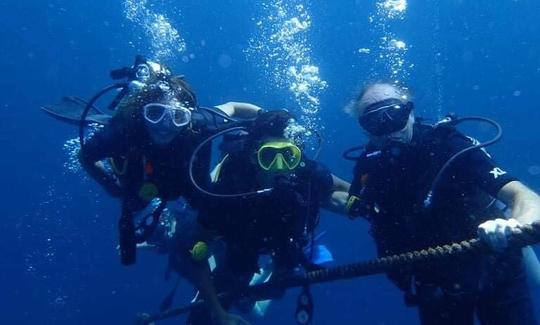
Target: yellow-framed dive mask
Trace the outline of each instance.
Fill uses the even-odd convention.
[[[302,154],[299,147],[289,141],[273,141],[262,144],[257,152],[257,160],[260,167],[266,171],[277,172],[290,171],[295,169],[301,163]]]

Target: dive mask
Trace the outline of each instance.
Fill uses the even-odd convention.
[[[144,116],[145,120],[153,124],[158,124],[166,117],[164,116],[168,114],[173,124],[177,127],[181,127],[186,125],[190,123],[192,114],[191,109],[181,105],[174,106],[157,103],[151,103],[144,106]]]
[[[294,170],[300,163],[302,157],[301,150],[294,144],[288,141],[275,141],[273,142],[267,142],[260,147],[257,152],[257,160],[259,165],[263,170],[275,172],[288,171]]]
[[[400,99],[391,98],[378,102],[372,104],[365,108],[363,114],[359,116],[359,123],[367,132],[375,136],[382,136],[390,134],[403,129],[407,123],[410,114],[414,106],[412,102],[403,103]]]

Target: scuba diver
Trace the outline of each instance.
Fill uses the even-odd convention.
[[[250,284],[253,274],[260,271],[259,259],[262,255],[271,258],[271,277],[277,277],[289,275],[300,267],[310,270],[318,268],[320,264],[331,260],[331,255],[324,246],[315,244],[315,229],[319,221],[319,208],[325,208],[344,215],[349,184],[335,176],[321,164],[304,156],[302,145],[292,140],[299,138],[293,132],[307,133],[306,129],[299,126],[290,113],[284,110],[263,112],[243,131],[225,137],[221,147],[224,157],[214,170],[211,188],[202,189],[208,196],[204,206],[200,208],[198,218],[200,225],[213,232],[226,247],[217,261],[217,268],[211,273],[205,259],[199,260],[197,280],[201,294],[206,302],[206,307],[195,311],[189,317],[188,324],[247,324],[241,317],[226,312],[234,301],[219,301],[215,292],[234,291]],[[268,267],[262,266],[263,273],[268,274]]]
[[[89,175],[100,184],[109,194],[122,199],[122,213],[119,223],[119,238],[122,263],[126,265],[136,263],[136,244],[144,242],[151,236],[168,201],[183,197],[195,210],[202,202],[188,175],[188,163],[194,149],[200,141],[234,122],[232,117],[253,119],[261,110],[258,106],[245,103],[229,103],[210,108],[199,106],[194,92],[182,76],[175,76],[164,66],[138,56],[133,66],[113,71],[110,75],[115,79],[127,79],[128,83],[106,87],[87,103],[80,119],[81,163]],[[104,118],[94,106],[95,101],[106,92],[115,89],[121,89],[109,107],[115,110],[114,115]],[[209,182],[210,148],[206,148],[197,158],[196,165],[193,172],[202,183]],[[154,210],[143,218],[137,226],[134,219],[136,214],[156,199],[159,203]],[[105,123],[85,140],[83,125],[89,121]],[[71,116],[61,116],[69,120]],[[48,107],[50,113],[56,114]]]
[[[347,205],[351,218],[364,217],[371,225],[371,233],[374,238],[379,256],[385,256],[463,240],[477,236],[493,251],[491,255],[463,257],[457,260],[447,260],[409,270],[392,271],[387,275],[404,292],[406,305],[418,307],[421,324],[474,324],[475,314],[482,324],[536,324],[531,298],[528,290],[521,251],[508,248],[508,239],[520,230],[520,225],[529,224],[540,219],[540,197],[495,163],[484,147],[500,138],[500,133],[495,139],[482,143],[456,130],[457,123],[469,120],[483,121],[498,126],[494,121],[478,117],[445,119],[433,125],[422,123],[421,119],[415,119],[412,98],[407,89],[392,83],[376,83],[366,87],[347,109],[359,122],[369,139],[367,145],[350,149],[343,156],[356,162]],[[502,209],[511,209],[510,218],[504,218]]]

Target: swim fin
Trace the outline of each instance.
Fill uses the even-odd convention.
[[[82,113],[87,106],[87,102],[79,97],[71,96],[67,96],[62,98],[59,103],[51,105],[44,105],[39,107],[45,112],[57,119],[72,124],[79,125]],[[94,105],[90,110],[86,119],[88,123],[96,123],[104,125],[108,123],[112,116],[105,113]]]

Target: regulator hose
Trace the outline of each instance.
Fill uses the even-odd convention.
[[[503,133],[502,128],[499,123],[491,119],[485,117],[475,116],[470,117],[465,117],[453,119],[450,118],[446,121],[440,123],[434,127],[437,127],[442,124],[449,124],[454,126],[467,121],[478,121],[487,123],[493,126],[496,131],[496,135],[491,139],[487,141],[479,143],[463,149],[455,154],[449,159],[445,163],[436,175],[432,183],[429,191],[424,201],[424,206],[427,208],[431,207],[432,202],[435,192],[439,185],[441,181],[442,177],[455,160],[460,157],[464,154],[473,150],[484,148],[492,145],[497,142],[501,139]]]
[[[86,122],[86,119],[90,110],[98,99],[106,93],[114,89],[124,89],[129,85],[126,83],[118,83],[107,86],[94,95],[87,104],[81,115],[79,126],[79,139],[81,150],[82,151],[84,147],[85,143],[84,136],[84,130]]]

